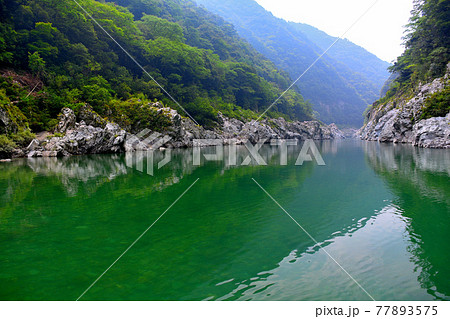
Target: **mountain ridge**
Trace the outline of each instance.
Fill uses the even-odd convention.
[[[384,83],[380,78],[387,79],[389,75],[386,68],[390,65],[361,47],[351,44],[352,50],[356,50],[359,61],[366,54],[370,59],[373,70],[364,74],[358,66],[347,61],[347,64],[336,60],[333,56],[339,56],[344,46],[348,44],[346,40],[340,40],[337,44],[342,41],[343,43],[333,47],[316,65],[307,72],[297,84],[302,95],[307,99],[312,102],[314,110],[319,113],[319,118],[327,123],[334,122],[343,126],[361,126],[363,119],[362,114],[366,107],[379,97],[379,93]],[[214,13],[218,14],[234,25],[239,34],[248,41],[260,52],[291,75],[292,79],[297,79],[326,49],[311,40],[312,32],[305,29],[302,24],[288,22],[275,16],[254,1],[250,0],[239,1],[235,0],[222,1],[218,0],[196,0],[196,2]],[[329,41],[334,38],[321,31],[322,42]],[[377,81],[372,82],[370,72],[377,74]],[[359,67],[364,64],[364,60],[359,62]],[[317,31],[314,37],[318,38]],[[348,50],[346,55],[351,55]]]
[[[374,87],[374,91],[378,91],[382,88],[389,76],[388,68],[391,64],[381,59],[361,46],[358,45],[345,38],[340,38],[328,35],[328,34],[313,26],[301,23],[289,22],[289,24],[295,27],[308,37],[313,43],[320,47],[321,50],[326,51],[333,43],[333,47],[326,54],[339,64],[343,64],[344,65],[356,74],[363,76],[365,80],[369,79],[371,83]],[[372,103],[376,95],[371,95],[368,103]],[[347,54],[350,50],[353,54],[351,55]],[[380,72],[380,69],[384,69],[386,72]],[[358,83],[351,83],[354,85]]]

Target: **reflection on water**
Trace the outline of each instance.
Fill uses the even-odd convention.
[[[417,266],[418,278],[422,287],[430,294],[438,299],[448,299],[450,295],[450,256],[446,247],[450,241],[450,226],[448,222],[450,215],[450,150],[434,150],[417,148],[405,145],[390,147],[373,143],[366,143],[364,147],[367,157],[367,161],[374,170],[378,174],[385,180],[388,186],[396,196],[395,203],[402,208],[402,215],[408,219],[407,227],[409,244],[407,251],[412,254],[411,259]]]
[[[420,150],[406,146],[388,146],[355,141],[325,141],[318,145],[327,166],[321,166],[308,162],[301,166],[294,166],[301,147],[289,147],[287,166],[278,165],[282,159],[278,147],[264,146],[259,153],[269,165],[231,166],[226,162],[229,149],[225,148],[225,159],[221,162],[202,161],[200,166],[193,165],[193,150],[172,150],[172,161],[151,176],[129,167],[123,155],[86,156],[61,159],[33,159],[0,164],[0,300],[74,300],[196,179],[201,179],[84,297],[89,300],[327,300],[368,300],[367,295],[305,234],[252,182],[253,177],[378,300],[423,299],[448,299],[449,260],[443,245],[448,241],[449,151]],[[244,147],[238,147],[238,164],[249,154]],[[156,163],[165,156],[162,152],[154,154]],[[205,148],[201,154],[214,154],[214,148]]]

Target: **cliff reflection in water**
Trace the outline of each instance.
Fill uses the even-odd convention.
[[[377,174],[383,178],[396,197],[393,203],[401,209],[403,217],[407,217],[407,229],[410,241],[409,250],[420,274],[419,279],[423,288],[427,289],[428,293],[439,299],[450,299],[450,255],[448,251],[448,244],[450,240],[450,150],[434,150],[419,148],[408,145],[389,145],[367,142],[362,145],[366,154],[367,161]]]
[[[259,152],[268,166],[234,166],[227,163],[228,148],[224,149],[225,161],[202,161],[200,166],[193,165],[193,149],[172,150],[172,160],[151,175],[128,166],[125,155],[106,155],[51,159],[33,159],[0,164],[0,299],[72,300],[77,298],[110,264],[198,178],[198,182],[84,297],[88,300],[199,300],[205,299],[367,300],[367,296],[323,252],[251,179],[257,180],[312,236],[326,247],[359,282],[380,300],[440,298],[448,295],[448,258],[443,245],[448,241],[448,185],[448,167],[439,163],[448,161],[446,153],[422,153],[411,148],[399,148],[355,141],[325,141],[317,144],[327,166],[320,166],[310,161],[295,167],[301,147],[288,147],[287,166],[279,165],[282,158],[278,147],[264,146]],[[238,164],[249,154],[244,147],[238,147]],[[154,165],[164,158],[165,152],[155,152]],[[214,154],[215,148],[204,148],[201,154]],[[414,268],[420,273],[420,283],[429,293],[419,286]]]
[[[223,158],[215,163],[207,162],[203,155],[208,154],[215,154],[215,147],[201,148],[201,166],[194,165],[193,149],[175,149],[170,151],[170,161],[162,169],[158,169],[158,163],[165,158],[165,151],[157,151],[153,152],[154,171],[151,177],[148,173],[147,166],[148,152],[139,152],[117,155],[97,155],[77,156],[61,158],[40,158],[18,159],[11,163],[2,165],[2,179],[6,180],[6,176],[12,176],[11,172],[16,172],[20,167],[20,171],[28,170],[27,179],[32,179],[37,176],[45,176],[52,177],[59,181],[68,195],[73,196],[82,192],[87,196],[92,195],[98,187],[119,177],[129,174],[148,175],[148,185],[151,189],[160,191],[180,181],[185,175],[190,175],[199,167],[206,165],[213,165],[220,168],[222,172],[238,167],[250,153],[244,146],[237,146],[236,152],[238,165],[230,165],[229,161],[230,155],[230,147],[224,147]],[[280,165],[281,158],[280,149],[276,147],[263,146],[258,152],[268,165]],[[337,142],[325,141],[320,144],[321,154],[336,153],[337,149]],[[296,159],[299,154],[300,147],[289,147],[287,155],[290,161],[289,165],[294,165]],[[260,166],[251,156],[251,161],[248,167]],[[9,198],[5,198],[6,203]]]
[[[76,298],[92,281],[94,276],[112,261],[197,178],[202,179],[139,243],[127,257],[127,261],[117,265],[118,276],[105,277],[100,290],[93,289],[88,299],[121,299],[125,290],[129,299],[162,300],[202,299],[211,294],[221,295],[225,287],[218,287],[214,283],[234,277],[239,281],[263,269],[270,269],[298,238],[280,231],[284,226],[292,226],[290,221],[260,205],[265,196],[254,184],[250,177],[260,177],[264,183],[288,168],[279,166],[227,166],[222,162],[203,162],[201,166],[193,166],[192,150],[172,150],[172,161],[151,176],[126,166],[125,156],[108,155],[26,160],[3,164],[0,176],[0,186],[3,196],[0,209],[0,240],[4,248],[0,254],[0,264],[6,265],[0,277],[0,299],[57,299],[70,300]],[[311,162],[297,168],[291,165],[281,185],[272,188],[278,194],[282,191],[281,186],[298,188],[315,167]],[[275,148],[265,147],[261,153],[267,163],[278,161]],[[44,291],[39,290],[41,280],[50,280]],[[239,159],[248,155],[243,148],[239,148]],[[292,152],[289,159],[294,161],[299,152]],[[155,162],[163,158],[163,154],[155,154]],[[197,291],[196,287],[204,285],[206,289]],[[121,282],[121,288],[117,290],[117,281]],[[178,289],[171,288],[175,281]],[[206,153],[215,151],[204,148]],[[272,240],[275,233],[279,240]]]

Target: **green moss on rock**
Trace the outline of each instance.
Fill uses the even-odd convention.
[[[422,114],[420,119],[426,119],[434,117],[445,117],[450,111],[450,88],[448,85],[445,89],[430,96],[425,102],[424,108],[422,110]]]
[[[19,131],[24,130],[28,128],[28,124],[27,119],[18,107],[15,106],[10,100],[6,94],[4,90],[0,90],[0,134],[7,134],[16,133]]]

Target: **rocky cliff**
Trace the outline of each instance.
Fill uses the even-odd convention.
[[[39,138],[35,139],[24,149],[17,149],[13,152],[12,157],[53,157],[89,154],[131,152],[138,150],[145,150],[163,147],[170,148],[194,147],[195,140],[201,139],[201,146],[215,145],[213,139],[221,139],[224,145],[235,144],[242,144],[248,141],[255,143],[261,141],[269,142],[270,139],[325,140],[343,138],[344,134],[333,124],[327,126],[316,121],[294,122],[288,122],[282,118],[268,120],[245,122],[235,119],[228,118],[219,113],[219,122],[216,128],[209,130],[197,125],[188,118],[184,118],[176,111],[169,108],[160,107],[160,111],[170,119],[171,125],[167,130],[160,132],[154,132],[147,130],[142,134],[135,135],[127,132],[117,125],[102,118],[86,105],[75,115],[73,110],[66,108],[61,111],[58,124],[53,135],[43,135]]]
[[[447,72],[444,77],[436,79],[430,83],[419,85],[416,89],[412,98],[401,97],[372,108],[366,118],[366,123],[357,134],[364,140],[399,143],[409,143],[419,147],[432,148],[450,148],[450,112],[444,117],[434,117],[421,119],[425,109],[425,105],[432,95],[437,93],[442,92],[450,87],[450,62],[447,66]]]

